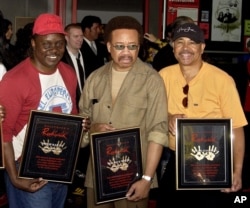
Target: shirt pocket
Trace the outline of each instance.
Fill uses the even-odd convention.
[[[147,103],[147,99],[145,97],[141,97],[137,96],[138,97],[131,96],[127,96],[123,101],[121,104],[121,107],[120,116],[119,116],[124,124],[127,126],[140,126],[142,121],[142,120],[146,118]]]

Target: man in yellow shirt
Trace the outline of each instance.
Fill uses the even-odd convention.
[[[158,201],[157,208],[166,207],[170,204],[172,199],[174,204],[179,203],[178,200],[176,202],[174,195],[181,196],[178,194],[187,194],[187,191],[176,191],[175,152],[176,118],[232,118],[233,136],[233,179],[231,188],[224,189],[220,191],[191,191],[190,195],[194,197],[193,201],[191,197],[185,204],[191,202],[190,206],[205,207],[217,207],[221,203],[221,199],[228,196],[220,192],[238,192],[242,187],[242,170],[245,144],[243,126],[247,125],[247,123],[240,101],[236,86],[232,77],[222,70],[202,60],[202,55],[205,48],[205,44],[203,32],[196,24],[190,23],[186,23],[176,28],[173,37],[173,46],[174,54],[179,63],[165,68],[159,72],[163,79],[166,87],[169,121],[169,147],[171,154],[170,159],[165,171],[160,189],[160,193],[164,193]],[[170,197],[166,200],[167,196],[172,196]]]

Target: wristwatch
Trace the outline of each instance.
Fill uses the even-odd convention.
[[[143,175],[142,178],[143,179],[149,182],[152,182],[153,180],[153,178],[149,176],[145,175]]]

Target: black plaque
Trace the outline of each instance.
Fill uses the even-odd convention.
[[[177,190],[186,189],[194,190],[195,189],[203,190],[212,189],[222,189],[231,187],[232,181],[232,129],[231,119],[177,119],[176,128],[177,128],[176,141],[176,166]]]
[[[141,141],[140,140],[140,128],[132,128],[130,129],[126,129],[102,133],[96,133],[91,135],[91,151],[94,170],[94,179],[96,204],[104,203],[105,202],[118,200],[124,198],[131,184],[135,181],[141,177],[142,171]]]
[[[43,111],[35,111],[31,111],[26,133],[19,171],[19,177],[28,178],[36,178],[41,177],[46,180],[54,182],[72,183],[75,168],[80,146],[80,143],[83,131],[82,123],[83,117],[74,115],[55,113]]]
[[[3,142],[2,127],[2,122],[0,122],[0,169],[3,169],[4,167],[4,157],[3,146]]]

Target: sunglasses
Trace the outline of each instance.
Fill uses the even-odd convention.
[[[119,44],[115,44],[117,45],[111,45],[117,50],[123,50],[127,47],[128,50],[136,50],[138,47],[138,45],[133,44],[125,46],[126,45]]]
[[[183,93],[187,96],[183,98],[182,103],[185,108],[189,107],[188,106],[188,99],[187,95],[189,90],[189,85],[188,84],[184,86],[183,89]]]

